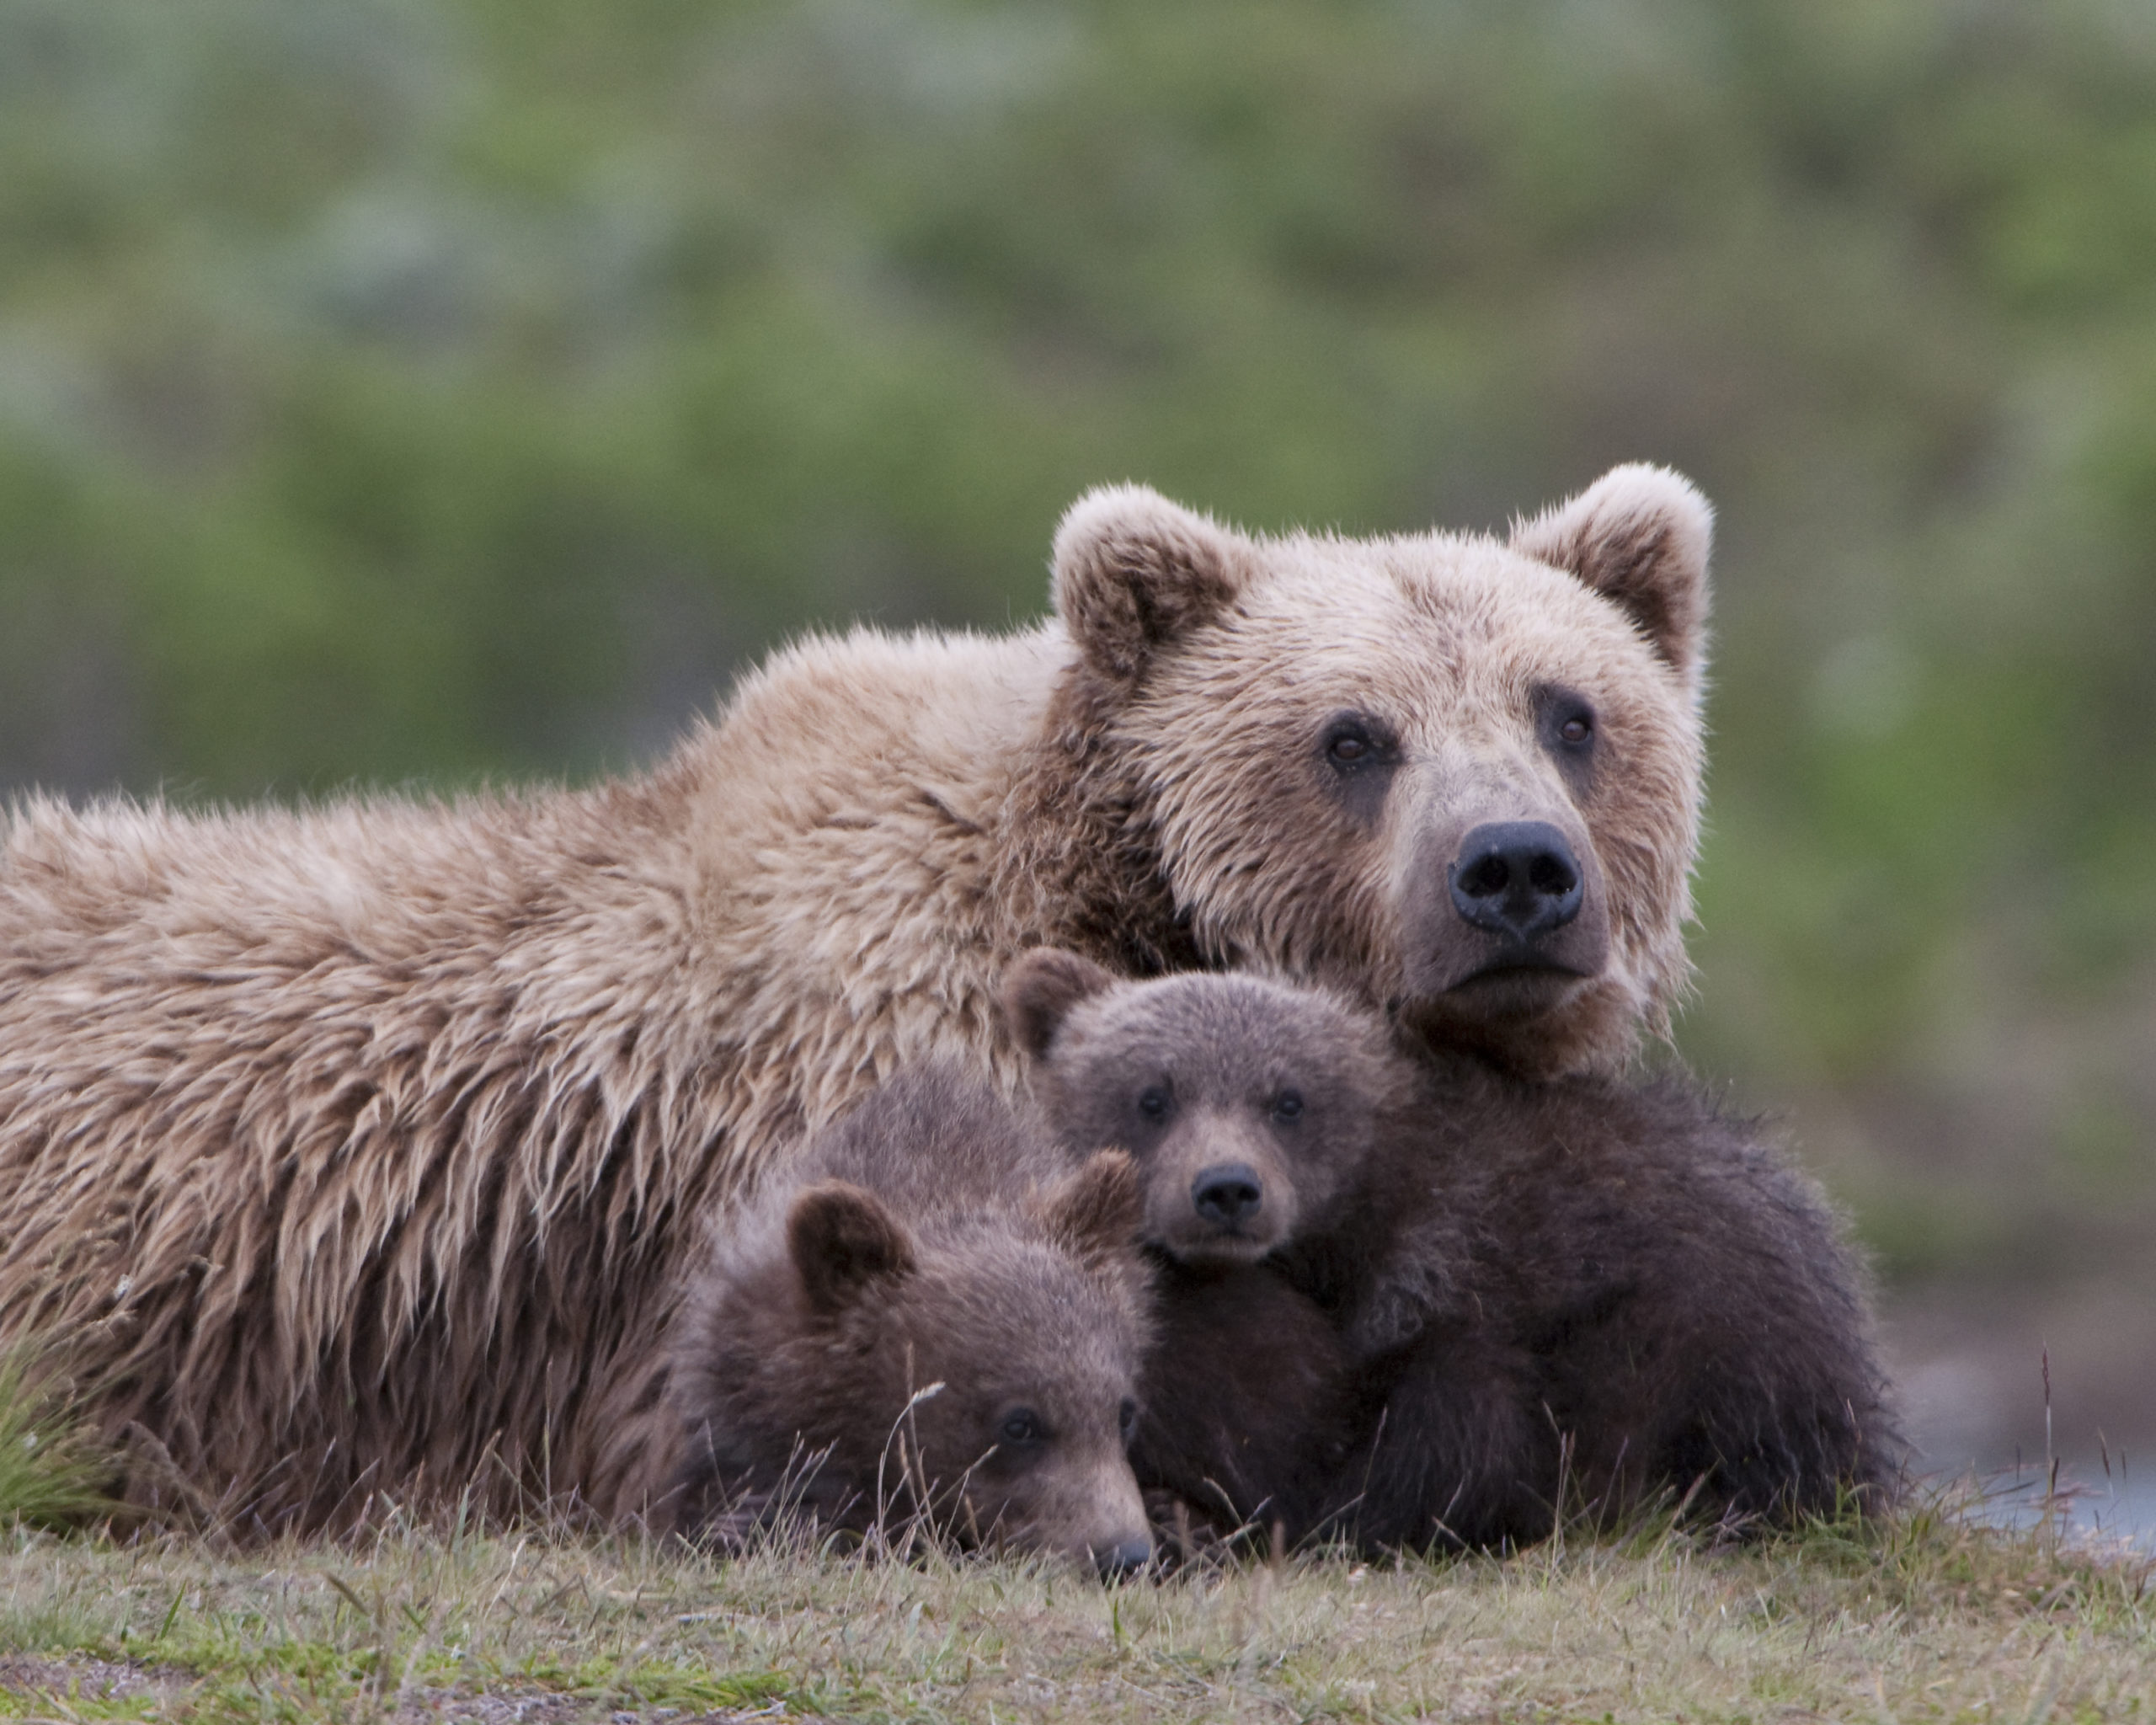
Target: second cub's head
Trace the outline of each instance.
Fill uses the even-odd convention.
[[[1035,1089],[1059,1136],[1075,1151],[1122,1147],[1136,1158],[1143,1181],[1145,1242],[1187,1263],[1249,1262],[1287,1242],[1326,1210],[1363,1167],[1397,1069],[1380,1021],[1325,992],[1244,975],[1187,974],[1146,982],[1121,981],[1079,954],[1041,948],[1015,964],[1004,981],[1004,1007],[1016,1038],[1034,1060]]]

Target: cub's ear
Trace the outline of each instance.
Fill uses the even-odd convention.
[[[1001,987],[1001,1007],[1018,1045],[1033,1060],[1044,1057],[1058,1031],[1073,1006],[1113,986],[1117,979],[1105,969],[1075,953],[1057,948],[1040,948],[1028,952],[1006,969]]]
[[[1155,654],[1224,608],[1248,580],[1251,563],[1250,542],[1141,485],[1097,488],[1079,499],[1065,515],[1054,540],[1054,601],[1075,645],[1093,670],[1117,682],[1139,678]]]
[[[812,1310],[832,1316],[854,1303],[875,1283],[899,1281],[914,1270],[915,1258],[911,1241],[902,1223],[869,1191],[843,1181],[827,1181],[805,1188],[794,1200],[787,1215],[787,1244]]]
[[[1513,549],[1564,570],[1617,604],[1636,623],[1659,654],[1696,691],[1704,661],[1712,509],[1690,482],[1668,468],[1637,463],[1615,467],[1577,496],[1514,526],[1509,540]]]
[[[1049,1191],[1043,1216],[1051,1233],[1089,1262],[1109,1258],[1129,1252],[1137,1242],[1143,1217],[1143,1188],[1136,1164],[1125,1151],[1112,1149],[1097,1151]]]

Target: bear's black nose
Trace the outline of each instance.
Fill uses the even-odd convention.
[[[1151,1562],[1152,1548],[1150,1537],[1140,1535],[1127,1539],[1107,1549],[1096,1549],[1092,1554],[1097,1570],[1103,1579],[1115,1579],[1132,1575],[1144,1569]]]
[[[1194,1178],[1191,1192],[1194,1208],[1202,1218],[1221,1228],[1234,1229],[1257,1212],[1262,1204],[1262,1186],[1256,1172],[1245,1163],[1210,1166]]]
[[[1471,926],[1525,945],[1574,920],[1583,901],[1582,873],[1562,832],[1546,822],[1502,822],[1480,825],[1469,831],[1449,871],[1451,896],[1458,915]]]

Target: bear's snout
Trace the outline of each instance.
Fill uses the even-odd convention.
[[[1263,1202],[1263,1185],[1257,1172],[1246,1162],[1213,1165],[1201,1171],[1192,1182],[1191,1199],[1198,1215],[1217,1227],[1235,1231],[1261,1210]]]
[[[1401,903],[1406,958],[1400,1006],[1421,1033],[1440,1039],[1506,1044],[1513,1033],[1572,1001],[1582,987],[1604,977],[1612,952],[1608,882],[1588,830],[1564,817],[1518,807],[1521,798],[1508,795],[1485,817],[1435,824],[1416,836]]]
[[[1107,1547],[1095,1549],[1091,1554],[1097,1572],[1106,1581],[1129,1577],[1146,1568],[1152,1560],[1153,1550],[1150,1535],[1141,1533],[1127,1537]]]
[[[1584,873],[1562,831],[1546,821],[1508,821],[1477,825],[1467,834],[1448,871],[1451,900],[1458,916],[1472,927],[1526,948],[1576,919],[1584,900]]]

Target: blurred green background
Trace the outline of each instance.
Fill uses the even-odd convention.
[[[1328,4],[507,0],[0,0],[0,784],[227,798],[619,769],[652,757],[750,657],[809,622],[1005,623],[1038,614],[1057,514],[1086,484],[1133,476],[1249,526],[1497,526],[1631,457],[1693,474],[1720,507],[1715,766],[1687,1055],[1747,1102],[1785,1113],[1874,1245],[1901,1310],[2113,1312],[2104,1347],[2156,1383],[2156,9],[2142,3],[1884,3],[1884,0]]]

